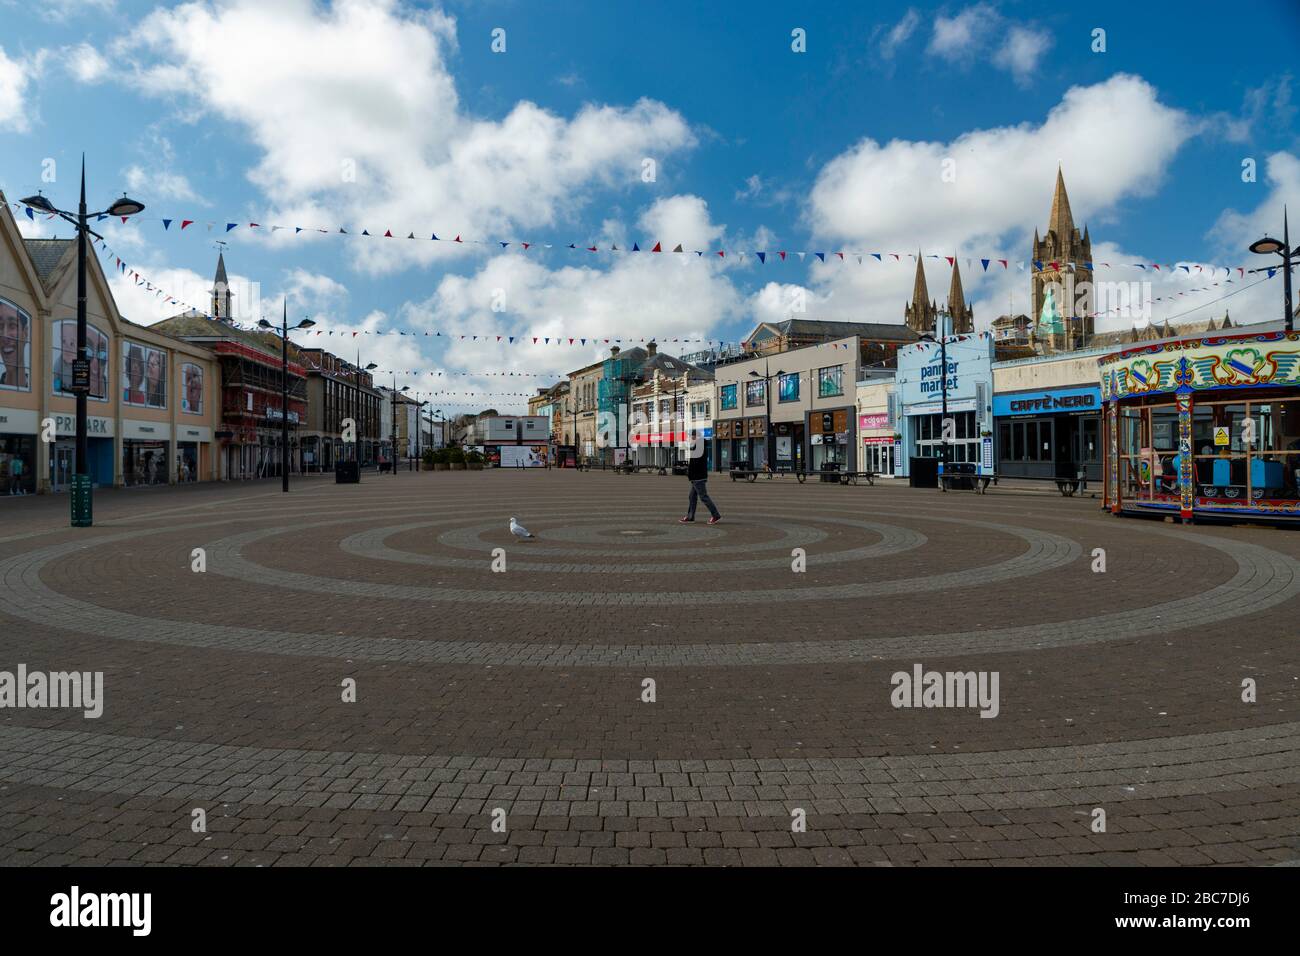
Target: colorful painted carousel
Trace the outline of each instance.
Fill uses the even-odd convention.
[[[1114,513],[1179,515],[1186,522],[1198,515],[1269,519],[1300,519],[1300,332],[1256,331],[1227,335],[1171,339],[1128,348],[1099,358],[1102,400],[1105,406],[1104,473],[1105,503]]]

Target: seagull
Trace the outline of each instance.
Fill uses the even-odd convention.
[[[509,525],[509,529],[512,534],[517,537],[526,539],[536,537],[524,527],[518,523],[516,518],[512,516]]]

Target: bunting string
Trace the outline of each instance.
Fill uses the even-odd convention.
[[[556,242],[470,238],[452,231],[410,230],[402,237],[401,230],[337,227],[270,225],[244,220],[203,220],[176,215],[169,217],[121,217],[122,222],[159,224],[164,232],[181,234],[197,227],[226,236],[256,231],[273,234],[283,231],[295,235],[327,235],[448,243],[524,252],[557,249],[568,252],[595,254],[694,254],[698,258],[755,258],[761,265],[794,262],[804,263],[811,259],[821,263],[852,262],[859,264],[916,263],[917,253],[851,251],[841,250],[787,250],[687,249],[684,243],[659,240],[632,243],[631,247],[587,242]],[[982,273],[994,269],[1025,271],[1031,264],[1036,271],[1075,272],[1075,265],[1069,262],[1017,259],[1003,255],[990,254],[962,257],[931,253],[921,257],[945,261],[950,268],[959,260],[972,272],[977,262]],[[1203,275],[1213,278],[1221,272],[1228,276],[1235,272],[1242,278],[1247,267],[1184,262],[1144,262],[1085,262],[1084,268],[1092,271],[1128,268],[1167,275],[1183,272],[1189,277]],[[21,203],[11,203],[14,209],[35,220],[37,212]],[[96,221],[108,221],[114,218],[102,213]]]

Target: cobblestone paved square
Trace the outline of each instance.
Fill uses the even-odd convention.
[[[1299,536],[1290,529],[1175,524],[1110,517],[1092,500],[1002,487],[985,496],[906,488],[711,480],[722,523],[683,525],[685,478],[562,471],[367,474],[360,486],[298,479],[287,496],[273,482],[100,493],[93,529],[68,528],[65,497],[0,500],[0,670],[103,672],[103,716],[72,709],[0,709],[0,864],[354,865],[358,864],[979,865],[1253,865],[1300,861]],[[930,671],[997,675],[995,706],[898,706],[895,675]],[[513,514],[537,536],[520,541],[506,527]],[[206,833],[190,827],[197,809],[206,813]]]

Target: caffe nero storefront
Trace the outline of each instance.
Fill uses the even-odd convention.
[[[1035,478],[1076,478],[1081,471],[1088,481],[1100,481],[1102,465],[1100,387],[1092,385],[1075,386],[996,394],[992,400],[999,456],[998,472],[1000,476]]]

